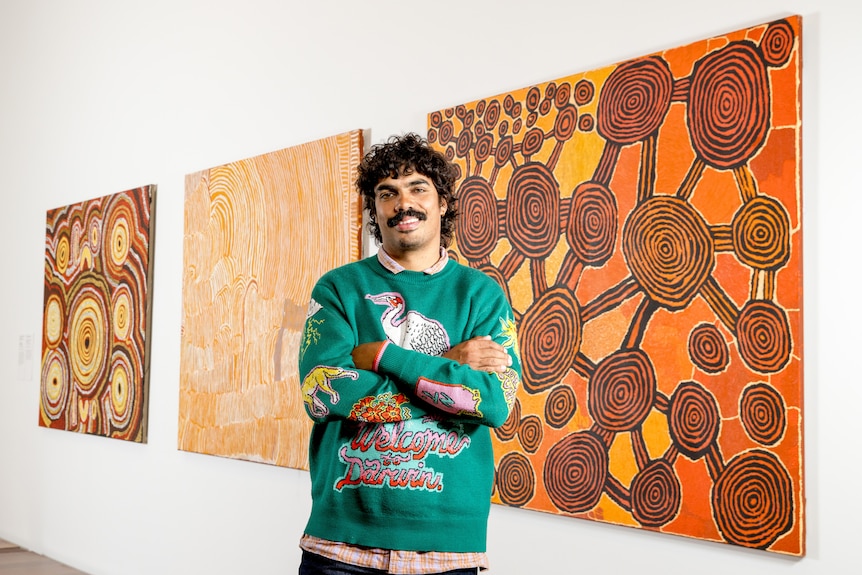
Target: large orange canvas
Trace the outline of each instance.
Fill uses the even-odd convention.
[[[801,18],[791,17],[613,65],[430,113],[428,139],[460,167],[459,192],[461,216],[451,254],[462,262],[485,271],[504,287],[516,312],[524,378],[511,418],[494,433],[496,475],[494,503],[795,555],[805,554],[803,443],[801,159]]]
[[[361,206],[353,186],[362,150],[362,131],[353,131],[197,172],[186,176],[181,369],[178,444],[184,450],[307,470],[307,446],[312,423],[305,413],[298,378],[298,352],[311,290],[317,279],[329,269],[360,258]]]
[[[151,264],[154,221],[155,186],[146,186],[54,209],[47,211],[40,409],[39,426],[80,432],[137,442],[146,442],[152,277]]]

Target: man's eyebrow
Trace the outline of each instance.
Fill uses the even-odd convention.
[[[430,180],[424,176],[420,176],[409,181],[404,186],[408,188],[413,188],[419,186],[425,186],[432,185]],[[392,184],[381,183],[374,187],[375,191],[395,191],[399,188]]]

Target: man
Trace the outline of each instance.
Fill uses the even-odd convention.
[[[300,348],[299,367],[306,410],[314,422],[309,448],[313,507],[301,544],[304,554],[299,574],[469,574],[487,568],[486,535],[494,471],[490,429],[505,423],[521,378],[513,313],[500,286],[480,272],[449,259],[446,249],[451,241],[456,217],[455,167],[414,133],[374,146],[360,164],[357,185],[369,212],[369,228],[380,246],[377,255],[327,272],[314,288]]]

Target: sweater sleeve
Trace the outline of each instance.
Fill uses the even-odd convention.
[[[477,371],[468,366],[443,357],[431,356],[394,345],[386,345],[378,357],[377,372],[390,377],[399,384],[412,396],[448,414],[450,418],[496,427],[504,424],[514,403],[521,376],[521,366],[517,343],[517,336],[512,310],[502,291],[494,284],[494,289],[475,297],[472,312],[476,317],[470,323],[475,326],[473,332],[464,335],[464,341],[477,336],[490,335],[494,341],[504,346],[512,359],[512,365],[502,373]]]
[[[355,326],[334,288],[324,275],[313,290],[299,352],[299,373],[305,410],[312,420],[319,422],[335,419],[347,419],[365,422],[399,421],[423,417],[430,411],[425,405],[414,401],[387,375],[356,368],[351,353],[358,342]]]

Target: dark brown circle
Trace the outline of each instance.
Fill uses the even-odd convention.
[[[543,427],[541,419],[535,415],[528,415],[521,419],[518,429],[518,437],[521,444],[525,451],[532,454],[537,452],[541,444],[543,437]]]
[[[709,165],[719,169],[731,169],[745,164],[764,143],[770,120],[770,102],[768,78],[766,68],[757,48],[748,41],[730,43],[723,48],[705,56],[695,64],[692,74],[687,111],[687,119],[692,145],[700,158]]]
[[[786,428],[786,406],[783,398],[776,388],[764,382],[749,384],[744,390],[740,398],[739,407],[740,419],[746,432],[751,439],[763,445],[770,446],[777,444],[783,436]]]
[[[786,264],[790,256],[790,218],[784,206],[774,199],[766,196],[757,196],[741,206],[732,219],[732,232],[734,252],[742,263],[758,270],[777,270]]]
[[[535,472],[528,458],[521,453],[515,452],[509,452],[502,457],[496,471],[496,483],[498,495],[503,503],[510,506],[520,507],[528,503],[535,495],[536,479]]]
[[[628,145],[642,140],[656,132],[663,122],[670,106],[673,89],[673,78],[668,65],[661,57],[651,56],[621,64],[613,71],[605,82],[600,92],[597,112],[598,132],[609,141],[621,145]]]
[[[731,543],[752,548],[765,549],[794,527],[794,501],[792,480],[785,466],[777,456],[760,448],[735,455],[727,464],[712,488],[712,505],[715,523],[724,539]]]
[[[566,227],[566,239],[574,255],[587,265],[600,267],[614,254],[618,228],[618,209],[615,197],[605,185],[598,182],[587,181],[578,185],[574,191],[571,200],[571,207]]]
[[[566,426],[577,411],[577,399],[575,393],[570,386],[561,383],[552,389],[546,399],[544,411],[544,416],[545,422],[553,428],[560,429]]]
[[[728,347],[719,329],[714,324],[701,323],[694,328],[689,335],[688,344],[689,357],[696,366],[707,373],[718,373],[726,369],[729,363],[729,352]]]
[[[795,34],[790,24],[785,20],[779,20],[770,24],[760,41],[760,47],[766,64],[773,67],[780,67],[785,65],[789,59],[793,51],[795,40]]]
[[[579,305],[573,295],[568,289],[561,287],[554,287],[545,292],[531,304],[524,314],[518,326],[518,339],[521,346],[523,375],[522,382],[525,391],[534,394],[558,384],[573,364],[580,346],[582,334]]]
[[[577,118],[577,111],[574,105],[569,104],[559,110],[554,125],[554,137],[560,142],[570,139],[576,130],[578,125]]]
[[[592,81],[583,78],[576,83],[574,90],[575,103],[579,106],[583,106],[591,102],[595,95],[595,86]]]
[[[540,128],[534,127],[526,133],[521,143],[521,151],[524,157],[528,158],[540,150],[544,142],[544,133]]]
[[[655,371],[648,355],[640,349],[617,351],[606,357],[598,364],[590,379],[588,387],[588,406],[589,412],[596,424],[609,431],[618,432],[630,431],[641,425],[648,415],[654,403],[656,391],[656,380]]]
[[[587,430],[570,434],[552,446],[548,451],[543,472],[543,482],[547,493],[554,506],[562,512],[572,514],[588,511],[597,505],[601,497],[607,479],[609,458],[607,448],[597,436]]]
[[[491,254],[498,242],[498,227],[499,217],[497,209],[497,200],[491,185],[482,176],[470,176],[463,181],[458,191],[459,205],[459,224],[455,228],[455,239],[458,250],[466,259],[476,261],[484,259]]]
[[[738,316],[736,324],[736,332],[740,355],[746,365],[756,371],[763,373],[775,373],[781,370],[789,361],[792,349],[792,339],[786,312],[772,301],[766,300],[751,300],[744,305]]]
[[[677,516],[682,502],[682,489],[680,481],[673,469],[664,459],[658,459],[651,462],[634,477],[631,486],[631,510],[633,518],[642,525],[648,527],[659,527],[667,524]]]
[[[693,460],[699,459],[706,453],[716,440],[720,430],[721,418],[715,397],[699,383],[692,381],[686,381],[679,384],[670,399],[668,414],[669,433],[674,444],[683,454]]]
[[[513,247],[528,258],[543,259],[552,253],[558,242],[560,233],[560,194],[559,185],[550,169],[542,163],[530,162],[518,166],[514,171],[508,185],[506,208],[507,235]]]
[[[714,267],[714,243],[707,224],[701,214],[680,198],[669,196],[653,196],[640,204],[632,211],[624,226],[622,248],[632,274],[649,297],[662,306],[672,310],[685,308],[697,294]]]

